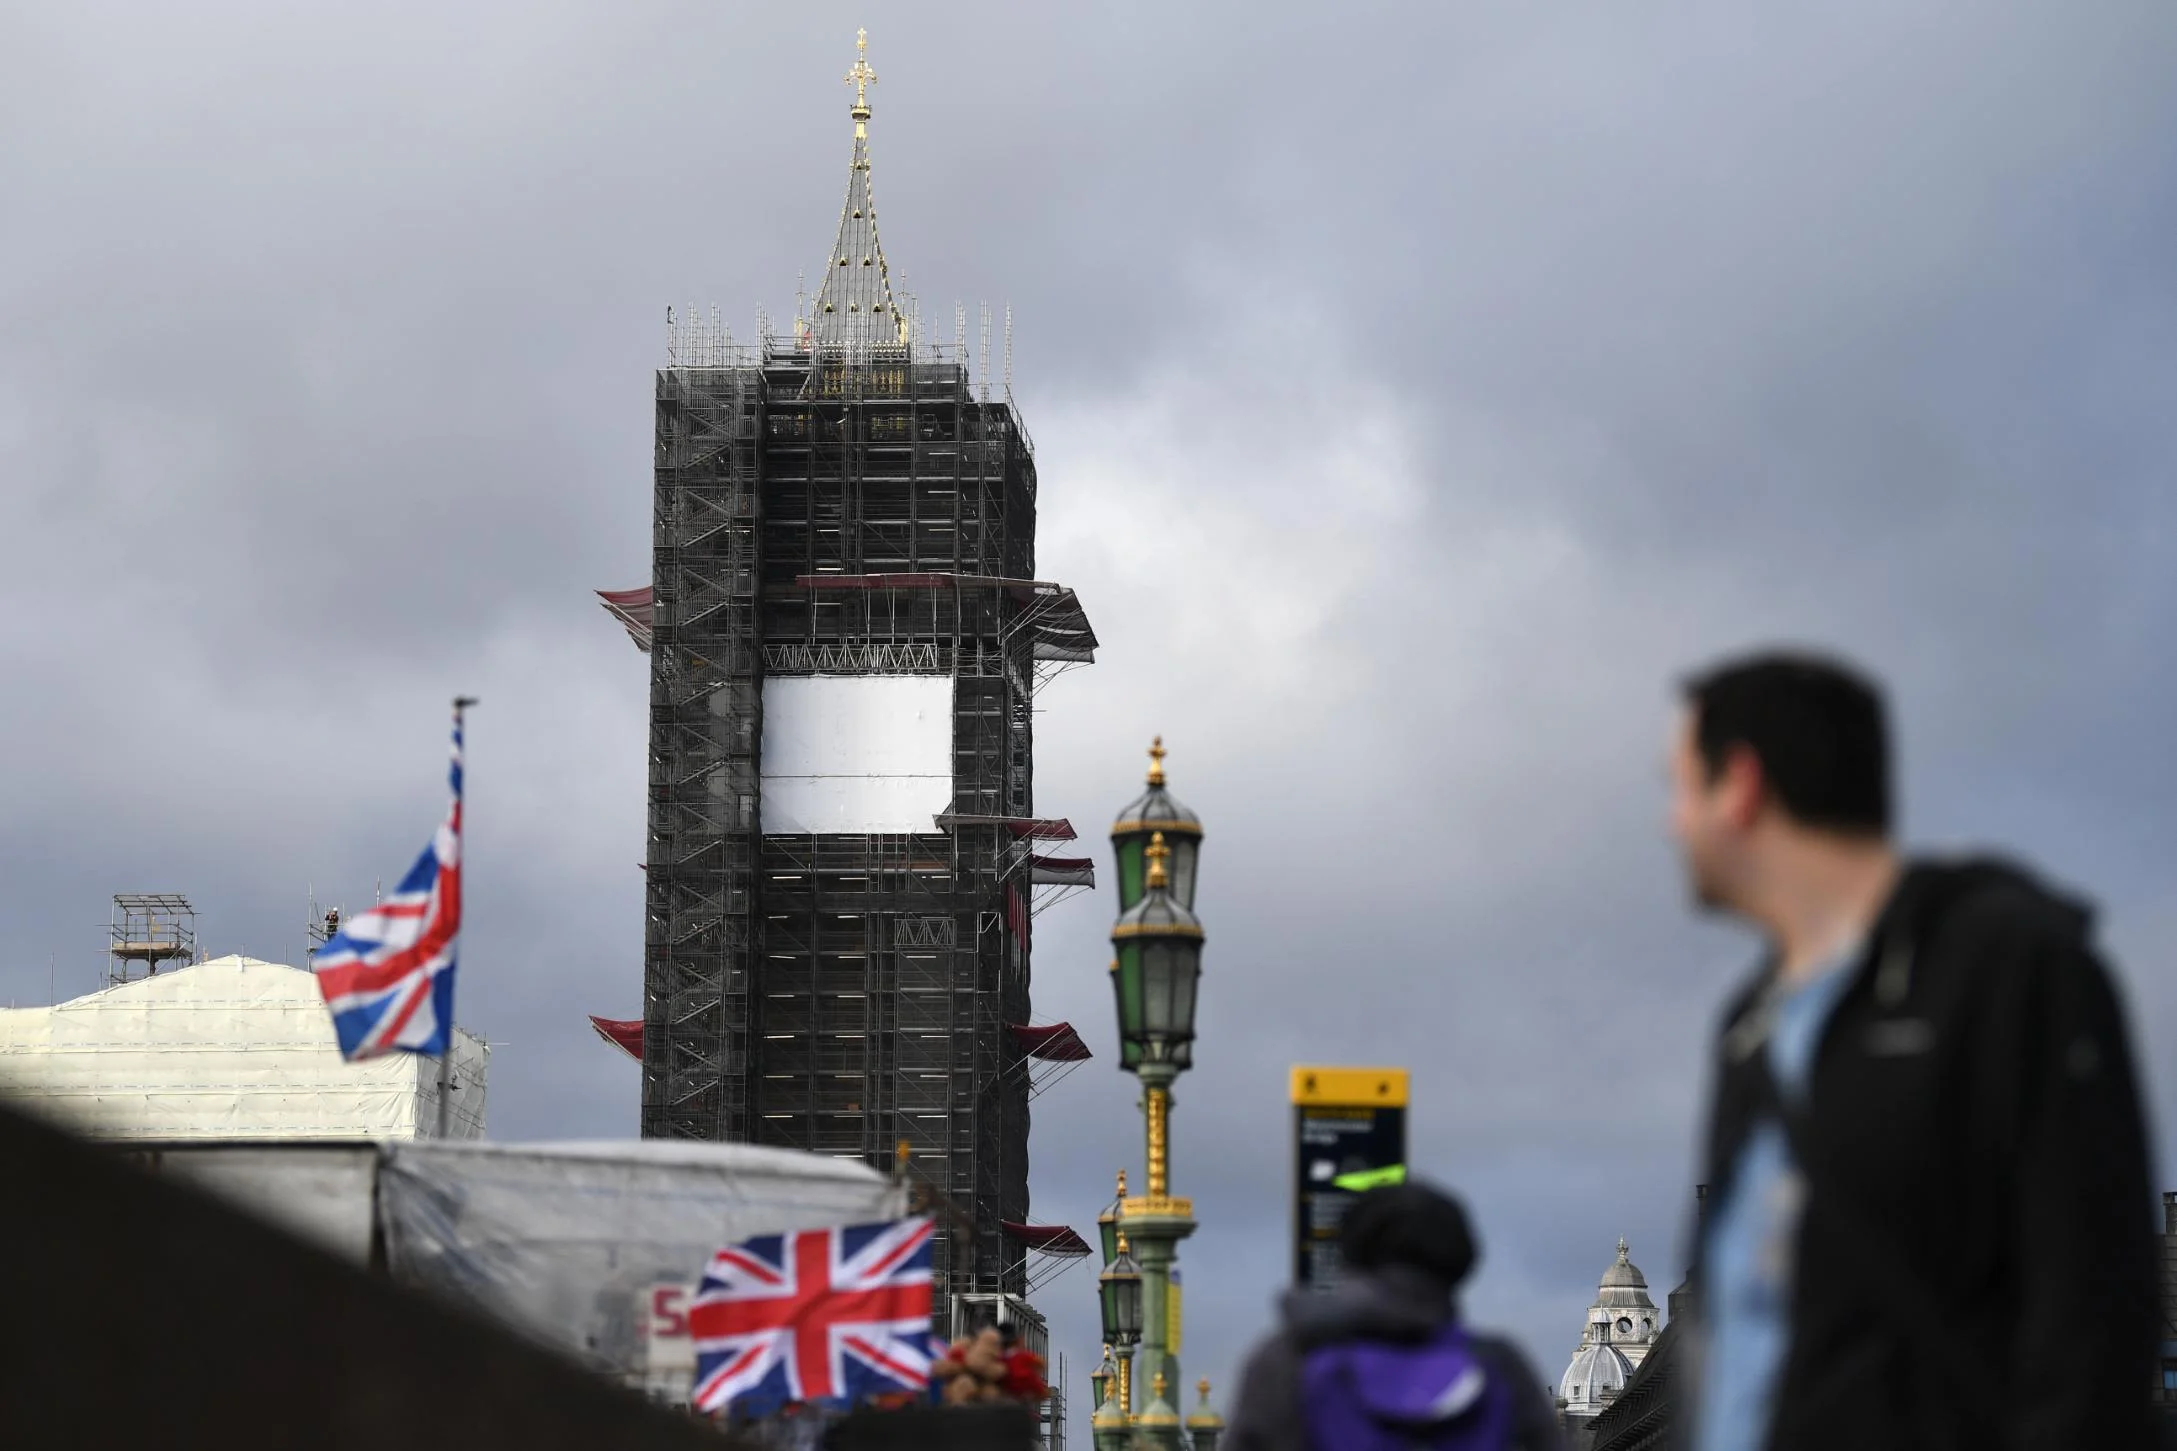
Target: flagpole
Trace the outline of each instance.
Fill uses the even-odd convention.
[[[444,1025],[445,1043],[438,1062],[437,1138],[443,1142],[449,1137],[452,1082],[451,1060],[456,1041],[454,1023],[450,1021]],[[465,797],[466,751],[463,726],[465,709],[480,702],[475,697],[455,696],[452,701],[455,729],[462,746],[462,793]],[[462,878],[466,879],[467,865],[466,819],[465,808],[461,819],[462,839],[460,846]]]

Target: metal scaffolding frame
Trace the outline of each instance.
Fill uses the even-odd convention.
[[[104,980],[111,987],[144,976],[156,975],[162,963],[177,962],[185,965],[196,960],[195,909],[184,895],[169,893],[115,893],[109,932],[109,961]]]
[[[1032,449],[1008,400],[979,398],[958,352],[924,345],[829,347],[802,333],[743,347],[703,320],[671,323],[667,366],[657,374],[653,587],[605,600],[652,660],[642,1131],[647,1136],[773,1143],[887,1165],[904,1142],[911,1176],[946,1195],[962,1215],[937,1245],[939,1296],[1026,1293],[1025,1267],[999,1226],[1027,1219],[1028,1074],[1006,1025],[1029,1023],[1031,876],[1018,825],[1033,814],[1033,698],[1053,669],[1092,660],[1095,641],[1071,591],[1033,579],[1036,481]],[[761,824],[762,682],[792,674],[922,674],[952,679],[952,807],[924,832],[881,835],[765,835]]]

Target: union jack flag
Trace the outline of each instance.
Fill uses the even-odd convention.
[[[461,909],[462,715],[458,704],[454,714],[449,775],[451,802],[447,817],[394,892],[368,911],[348,921],[315,955],[312,964],[346,1060],[370,1059],[398,1050],[437,1056],[448,1048],[452,1024],[456,941]]]
[[[926,1389],[935,1348],[931,1337],[933,1221],[921,1218],[759,1237],[719,1250],[709,1263],[687,1314],[698,1360],[693,1401],[698,1409],[715,1413],[729,1406],[757,1416],[794,1401],[854,1404],[877,1394]]]

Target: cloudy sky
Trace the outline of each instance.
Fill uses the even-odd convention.
[[[309,892],[353,906],[407,864],[439,810],[445,698],[475,693],[462,1016],[496,1041],[490,1124],[505,1139],[633,1133],[637,1073],[590,1036],[584,1013],[639,1014],[646,665],[589,594],[648,578],[651,390],[667,303],[717,303],[744,337],[825,259],[845,175],[853,29],[870,27],[877,187],[892,265],[937,319],[957,300],[1015,308],[1017,394],[1040,453],[1040,572],[1082,592],[1104,654],[1042,695],[1037,804],[1099,836],[1163,731],[1175,790],[1207,819],[1205,1040],[1179,1094],[1176,1176],[1206,1223],[1188,1252],[1188,1372],[1229,1373],[1283,1272],[1286,1064],[1301,1060],[1412,1064],[1418,1163],[1471,1195],[1488,1243],[1472,1311],[1517,1333],[1554,1379],[1620,1233],[1659,1292],[1677,1280],[1701,1037],[1748,940],[1690,918],[1661,826],[1660,752],[1673,673],[1729,647],[1785,638],[1849,650],[1894,682],[1912,840],[2007,843],[2095,896],[2133,999],[2164,1165],[2172,1165],[2177,709],[2171,403],[2177,375],[2177,12],[2161,2],[1586,5],[751,6],[738,4],[0,5],[0,1001],[39,1002],[93,985],[113,891],[188,892],[209,949],[296,960]],[[1104,897],[1061,905],[1038,924],[1037,1009],[1076,1021],[1103,1058],[1037,1103],[1035,1210],[1085,1229],[1139,1143],[1130,1082],[1111,1071]],[[1079,1393],[1093,1341],[1092,1269],[1045,1297]]]

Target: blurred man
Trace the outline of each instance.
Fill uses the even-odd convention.
[[[1552,1403],[1519,1350],[1503,1339],[1469,1332],[1458,1313],[1457,1292],[1479,1254],[1464,1208],[1451,1196],[1418,1180],[1371,1189],[1352,1204],[1339,1230],[1345,1274],[1328,1292],[1292,1291],[1282,1304],[1281,1327],[1254,1350],[1245,1364],[1225,1444],[1227,1451],[1556,1451],[1561,1444]]]
[[[1702,1361],[1689,1411],[1696,1451],[1988,1447],[2120,1451],[2152,1444],[2149,1397],[2159,1329],[2149,1179],[2137,1090],[2120,1007],[2110,977],[2090,946],[2088,911],[2002,862],[1902,862],[1891,840],[1890,748],[1879,693],[1853,670],[1823,659],[1771,654],[1727,663],[1689,682],[1672,758],[1672,822],[1699,906],[1734,914],[1765,934],[1769,954],[1723,1015],[1706,1152],[1712,1207],[1697,1251]]]

